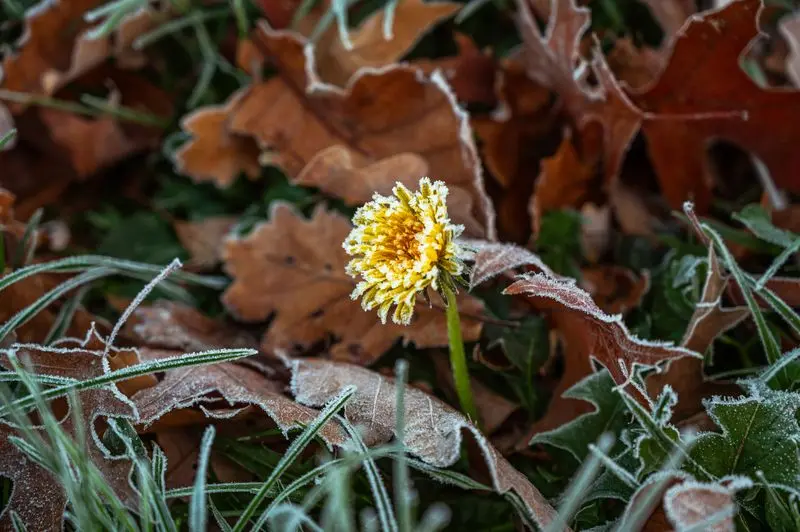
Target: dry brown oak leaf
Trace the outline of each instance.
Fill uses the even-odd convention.
[[[213,269],[221,262],[221,255],[224,239],[237,222],[237,218],[232,216],[213,216],[197,221],[177,221],[172,225],[181,244],[189,253],[190,257],[187,266],[203,270]]]
[[[252,86],[230,113],[228,124],[231,133],[251,136],[271,152],[270,162],[282,168],[298,184],[317,187],[352,204],[363,203],[374,192],[388,194],[397,179],[417,179],[421,174],[446,182],[451,192],[448,203],[452,219],[465,225],[467,235],[492,239],[494,235],[494,210],[483,186],[482,168],[472,136],[467,113],[459,107],[452,92],[441,75],[426,76],[413,66],[395,65],[378,70],[362,69],[350,81],[345,90],[323,83],[316,77],[314,65],[308,62],[312,46],[297,34],[273,30],[261,25],[255,34],[254,42],[276,67],[279,75],[265,82]]]
[[[258,225],[248,237],[228,240],[224,254],[226,270],[234,280],[221,299],[234,316],[245,321],[264,321],[272,314],[277,313],[262,341],[262,346],[268,353],[279,349],[300,351],[333,336],[330,354],[334,359],[366,364],[374,362],[400,338],[421,348],[443,346],[448,344],[444,310],[434,297],[433,309],[419,301],[411,324],[407,327],[389,323],[382,325],[376,313],[363,311],[358,301],[351,300],[350,295],[357,282],[345,273],[345,266],[349,259],[342,247],[342,242],[351,229],[351,223],[342,215],[317,207],[310,220],[305,219],[286,204],[276,204],[272,210],[269,222]],[[477,299],[462,293],[459,298],[464,340],[473,341],[479,337],[482,323],[475,318],[481,316],[483,308]]]
[[[636,366],[653,366],[684,357],[700,357],[696,352],[664,342],[642,340],[631,334],[625,325],[621,315],[610,315],[603,312],[592,299],[590,295],[571,280],[559,280],[542,273],[520,276],[517,281],[505,290],[504,294],[525,296],[534,308],[547,314],[565,341],[564,374],[554,393],[546,414],[535,426],[531,433],[552,429],[588,410],[585,405],[578,401],[561,397],[562,393],[593,371],[590,359],[595,359],[608,369],[615,382],[624,386]],[[646,400],[635,387],[628,386],[629,392],[639,401],[646,404]],[[522,445],[527,445],[528,438]]]
[[[180,425],[181,410],[193,407],[201,408],[206,417],[230,417],[239,412],[234,406],[253,405],[264,411],[284,434],[311,424],[318,414],[315,410],[299,404],[283,395],[284,384],[267,378],[257,371],[231,363],[218,364],[174,369],[166,372],[162,381],[152,387],[138,391],[131,397],[140,414],[139,422],[144,426],[139,431],[146,432],[157,429],[152,424],[162,421],[162,425],[171,426]],[[330,445],[342,445],[346,437],[337,424],[326,424],[319,433]],[[139,352],[142,360],[157,360],[161,358],[180,355],[178,351],[163,351],[144,348]],[[197,418],[190,416],[188,421],[195,422]]]
[[[228,128],[229,114],[238,103],[243,93],[239,92],[232,96],[225,105],[202,107],[186,115],[181,122],[181,128],[192,136],[192,140],[184,144],[174,155],[176,171],[189,176],[196,182],[211,181],[219,187],[229,187],[242,172],[250,179],[256,179],[262,172],[258,157],[261,151],[253,138],[232,133]]]
[[[436,24],[454,15],[463,6],[454,2],[423,2],[423,0],[401,0],[396,4],[391,39],[385,39],[383,30],[386,9],[379,9],[348,34],[353,48],[347,49],[341,41],[337,25],[331,25],[314,48],[316,69],[321,81],[341,87],[345,87],[353,75],[363,68],[379,68],[396,63]]]
[[[523,510],[526,521],[535,523],[538,528],[544,528],[556,518],[556,512],[528,479],[511,465],[463,415],[434,397],[416,388],[406,386],[404,396],[404,411],[405,429],[403,443],[407,451],[429,464],[439,467],[450,467],[460,458],[463,433],[474,438],[479,446],[496,492],[503,494],[513,491],[522,504],[515,506]],[[350,422],[364,429],[363,436],[367,445],[376,445],[390,441],[395,436],[396,420],[396,393],[394,380],[367,369],[352,365],[316,359],[294,359],[292,363],[292,392],[298,402],[316,407],[322,406],[335,397],[347,386],[356,384],[357,390],[345,406],[345,415]]]
[[[110,451],[100,445],[100,437],[97,433],[98,423],[109,417],[126,418],[134,421],[138,415],[134,406],[112,383],[104,387],[82,391],[79,395],[84,418],[83,424],[96,434],[88,439],[88,455],[105,479],[121,500],[127,504],[134,504],[134,492],[129,481],[131,464],[129,460],[111,456]],[[25,345],[13,345],[8,349],[0,352],[0,366],[9,370],[13,369],[8,354],[13,351],[20,360],[28,360],[36,374],[84,381],[108,373],[103,364],[104,352],[87,349],[81,343],[69,341],[61,343],[58,347],[39,347],[35,349]],[[39,526],[38,519],[49,518],[46,513],[42,516],[30,515],[25,507],[36,508],[31,501],[40,497],[19,501],[20,507],[9,506],[24,517],[33,520],[27,524],[29,530],[48,530],[53,528]],[[61,530],[61,521],[66,501],[60,486],[56,484],[46,499],[54,498],[48,504],[64,502],[60,509],[57,530]],[[71,416],[66,416],[61,425],[68,434],[74,434],[74,422]],[[9,530],[9,514],[6,510],[0,518],[0,529]],[[25,490],[27,485],[23,481],[20,489]],[[12,502],[16,496],[12,491]],[[18,488],[15,481],[14,492]],[[4,461],[8,459],[3,452]],[[30,469],[32,465],[23,467]],[[6,441],[3,446],[10,444]],[[38,508],[44,512],[48,510]]]
[[[793,143],[794,124],[800,120],[800,92],[794,89],[761,88],[741,68],[739,61],[758,34],[757,18],[761,5],[760,0],[737,0],[722,8],[690,18],[676,38],[671,58],[658,80],[647,88],[622,94],[609,76],[599,75],[600,81],[613,97],[624,103],[615,107],[618,113],[614,121],[617,130],[607,152],[618,158],[627,150],[629,142],[640,128],[646,137],[649,155],[657,174],[664,196],[673,208],[678,208],[687,199],[692,199],[698,212],[705,212],[710,204],[715,175],[705,150],[710,140],[728,141],[758,157],[767,167],[777,186],[792,192],[800,192],[800,154]]]
[[[0,530],[14,530],[11,515],[12,510],[17,514],[28,530],[35,530],[45,532],[60,532],[64,529],[62,522],[67,500],[60,483],[50,472],[31,461],[9,438],[21,436],[17,431],[0,422],[0,474],[14,483],[8,500],[0,516]],[[41,496],[44,492],[48,496]]]

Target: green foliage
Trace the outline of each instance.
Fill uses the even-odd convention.
[[[582,218],[580,214],[574,211],[566,210],[549,211],[542,217],[540,231],[535,244],[536,251],[545,263],[557,273],[574,277],[580,277],[581,245],[580,241]]]
[[[764,481],[776,486],[781,486],[795,490],[799,489],[800,459],[797,448],[800,443],[800,428],[797,417],[797,411],[800,406],[800,394],[792,392],[774,391],[754,381],[748,381],[747,386],[748,395],[733,399],[714,398],[706,402],[708,414],[723,432],[701,434],[695,441],[690,453],[696,465],[690,465],[686,468],[699,478],[711,480],[729,475],[744,475],[759,483],[759,474],[763,474]]]

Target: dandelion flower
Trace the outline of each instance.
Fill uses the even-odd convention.
[[[361,298],[364,310],[378,309],[379,318],[384,324],[391,307],[396,306],[391,320],[399,324],[409,324],[412,317],[417,294],[431,287],[436,290],[463,272],[464,266],[460,258],[461,250],[455,240],[463,230],[463,226],[451,224],[446,205],[448,190],[442,181],[431,182],[428,178],[421,178],[418,192],[413,192],[398,182],[393,189],[393,196],[388,197],[375,194],[372,201],[360,208],[353,217],[354,228],[343,243],[343,247],[352,258],[345,270],[351,277],[362,278],[350,296],[354,299]]]

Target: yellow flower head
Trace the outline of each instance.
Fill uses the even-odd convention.
[[[354,300],[361,297],[363,310],[370,310],[377,307],[381,320],[384,324],[391,306],[396,305],[392,318],[396,324],[409,324],[412,317],[417,294],[430,286],[438,290],[441,277],[449,275],[459,276],[465,267],[459,258],[461,251],[455,240],[463,230],[463,226],[451,224],[446,205],[448,189],[442,181],[432,183],[427,177],[420,180],[419,191],[413,193],[399,182],[393,189],[393,198],[375,194],[372,201],[361,207],[353,218],[354,228],[345,240],[343,246],[352,259],[345,269],[350,276],[362,278],[351,295]]]

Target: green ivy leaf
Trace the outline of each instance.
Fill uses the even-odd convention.
[[[793,245],[800,236],[792,232],[775,227],[772,223],[768,214],[761,205],[755,204],[748,205],[738,213],[733,214],[733,218],[745,225],[752,233],[762,240],[785,248]]]
[[[800,426],[797,419],[797,411],[800,406],[800,393],[775,391],[756,381],[749,381],[745,383],[750,395],[734,399],[714,398],[705,402],[709,417],[722,429],[722,433],[705,433],[698,436],[690,452],[694,463],[703,467],[699,470],[690,463],[686,466],[698,477],[707,478],[711,475],[720,478],[729,475],[741,475],[750,477],[755,482],[763,482],[793,490],[800,490],[800,458],[798,446],[800,442]]]
[[[615,384],[607,370],[603,369],[584,378],[564,393],[564,397],[587,401],[595,406],[595,411],[585,414],[558,428],[538,434],[532,439],[531,444],[546,444],[567,451],[579,462],[583,461],[589,452],[588,445],[596,442],[603,433],[610,432],[618,435],[628,423],[628,416],[620,394],[614,390]]]

